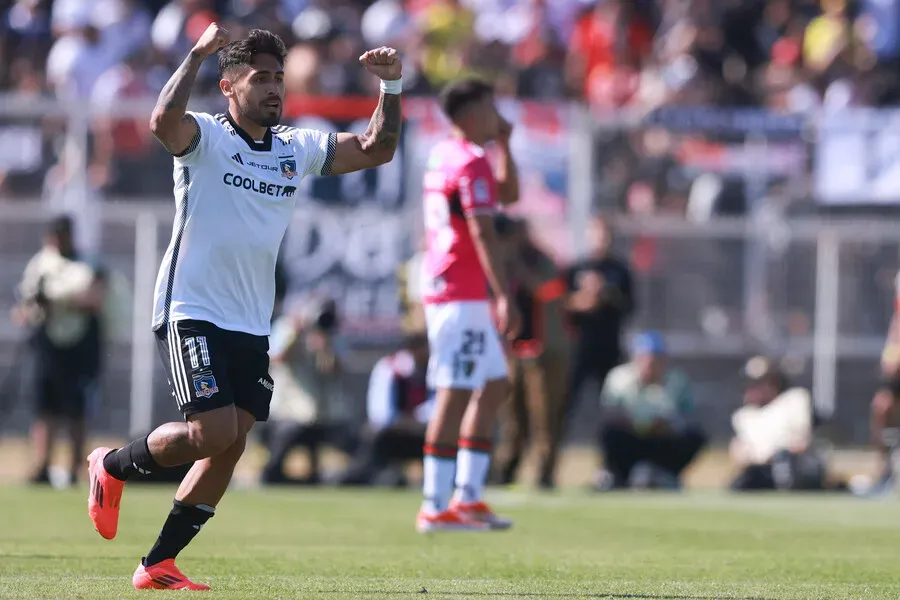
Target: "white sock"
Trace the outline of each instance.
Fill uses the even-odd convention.
[[[483,448],[476,449],[461,447],[457,459],[457,468],[455,482],[456,489],[455,498],[458,502],[469,503],[481,501],[490,465],[491,457],[488,444]]]
[[[453,490],[454,473],[456,468],[456,460],[452,458],[442,458],[426,453],[424,458],[423,497],[422,510],[430,514],[435,514],[445,511],[448,507]]]

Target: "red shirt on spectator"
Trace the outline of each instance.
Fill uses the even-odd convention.
[[[619,100],[611,103],[621,104],[622,96],[631,96],[619,89],[604,91],[598,88],[598,80],[616,75],[626,75],[638,68],[642,59],[651,54],[653,43],[653,30],[637,17],[629,17],[624,33],[627,37],[623,47],[617,48],[621,42],[619,38],[622,33],[615,18],[601,12],[593,12],[584,16],[576,23],[571,42],[570,51],[584,60],[584,95],[590,99],[599,92],[605,96],[608,92]],[[629,88],[628,81],[619,82],[616,87]]]

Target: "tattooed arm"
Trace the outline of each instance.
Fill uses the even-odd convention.
[[[327,174],[336,175],[376,167],[392,160],[400,138],[402,118],[400,93],[398,89],[395,93],[382,92],[377,106],[365,133],[361,135],[345,133],[338,134],[334,157]],[[387,82],[397,82],[401,79],[402,64],[394,49],[380,48],[366,52],[360,58],[360,62],[371,72]]]
[[[376,167],[391,161],[399,142],[401,127],[401,96],[381,93],[378,105],[364,134],[360,135],[341,133],[337,135],[337,144],[333,162],[330,170],[327,174],[336,175]]]
[[[199,133],[199,129],[195,119],[185,113],[195,79],[203,60],[227,44],[229,39],[226,31],[213,22],[208,28],[162,90],[150,119],[150,129],[154,135],[170,153],[177,156],[182,155],[188,150]]]

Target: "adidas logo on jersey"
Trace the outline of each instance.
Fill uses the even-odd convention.
[[[231,157],[233,160],[242,165],[244,164],[244,163],[240,154],[241,153],[237,153]]]

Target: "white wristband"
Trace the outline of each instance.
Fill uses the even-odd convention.
[[[385,94],[389,94],[398,95],[402,93],[402,77],[396,80],[381,80],[380,86],[381,92]]]

